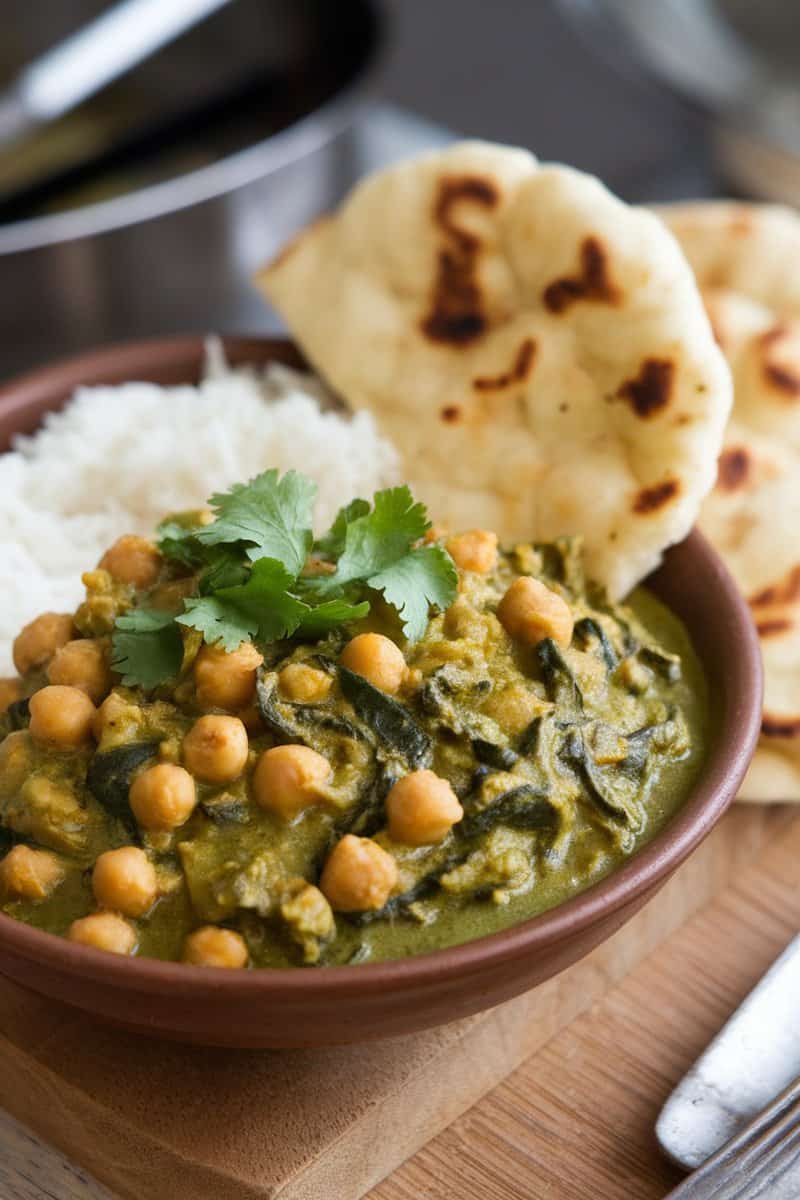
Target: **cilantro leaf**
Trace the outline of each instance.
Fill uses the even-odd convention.
[[[441,546],[431,545],[417,548],[390,566],[370,577],[369,586],[383,593],[385,600],[396,609],[403,624],[404,632],[409,641],[418,641],[424,634],[428,623],[429,605],[442,610],[451,604],[456,592],[457,575],[453,560]]]
[[[165,558],[180,562],[185,565],[194,568],[201,566],[208,560],[209,549],[200,544],[195,535],[202,526],[199,511],[175,512],[160,522],[156,529],[159,551]]]
[[[363,618],[368,614],[370,607],[368,600],[357,603],[351,603],[344,599],[332,599],[310,608],[302,618],[296,632],[304,636],[312,638],[320,637],[340,625]]]
[[[401,486],[376,493],[372,510],[363,501],[355,502],[340,511],[330,533],[321,543],[340,554],[336,572],[304,582],[307,592],[329,597],[358,583],[383,593],[386,600],[400,615],[406,635],[410,640],[417,640],[425,633],[430,605],[442,609],[451,603],[456,593],[457,577],[452,559],[442,547],[416,545],[431,526],[425,506],[415,501],[408,486]]]
[[[194,536],[203,545],[244,542],[247,557],[252,561],[263,559],[278,560],[295,579],[301,571],[312,543],[311,516],[317,489],[313,481],[293,471],[288,471],[280,480],[276,468],[265,472],[245,484],[234,485],[228,493],[213,495],[210,502],[217,515],[214,522],[195,531]]]
[[[182,526],[177,522],[168,520],[160,524],[156,530],[159,536],[158,547],[161,554],[166,558],[178,561],[191,567],[201,564],[204,558],[203,549],[194,537],[193,531]]]
[[[199,542],[192,532],[184,530],[182,536],[178,535],[179,526],[174,526],[170,523],[165,523],[158,529],[163,534],[157,546],[164,557],[178,562],[194,571],[199,572],[198,587],[201,594],[209,594],[220,588],[244,582],[249,574],[249,566],[241,544],[230,545],[224,544],[205,546]]]
[[[422,537],[430,526],[425,506],[415,501],[408,487],[404,485],[375,493],[373,510],[356,517],[346,527],[343,551],[334,574],[320,578],[318,590],[331,592],[353,581],[368,581],[370,577],[390,566],[407,554],[414,543]]]
[[[227,651],[233,651],[245,640],[268,642],[287,637],[296,631],[304,616],[311,611],[308,605],[290,593],[294,578],[277,559],[262,558],[255,562],[246,583],[217,589],[214,594],[186,601],[184,613],[176,618],[179,623],[200,630],[208,643],[220,642]]]
[[[140,607],[117,618],[112,638],[112,665],[122,676],[122,683],[127,686],[141,686],[148,690],[174,679],[180,670],[183,658],[183,640],[172,615]]]
[[[202,595],[208,595],[220,589],[241,584],[248,579],[250,572],[249,564],[243,555],[241,546],[220,545],[204,547],[206,555],[206,565],[199,579],[199,590]]]
[[[316,541],[314,545],[314,550],[330,558],[338,558],[344,550],[347,530],[348,526],[357,519],[370,513],[371,506],[367,500],[356,498],[347,505],[340,509],[329,532],[323,537]]]

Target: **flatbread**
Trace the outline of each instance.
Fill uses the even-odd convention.
[[[492,526],[506,542],[578,533],[584,536],[589,571],[619,599],[658,564],[664,548],[687,534],[710,487],[731,401],[730,380],[689,269],[675,241],[652,214],[622,204],[595,179],[564,166],[542,166],[526,151],[469,141],[398,165],[374,175],[357,187],[336,214],[305,230],[256,280],[320,374],[355,409],[369,408],[403,455],[405,474],[438,520],[452,527]]]
[[[749,602],[760,637],[765,669],[765,703],[760,744],[739,798],[756,801],[800,800],[800,273],[800,217],[788,209],[725,202],[678,206],[660,211],[682,243],[700,284],[716,336],[731,366],[735,392],[734,411],[719,464],[717,484],[702,507],[700,525],[716,545]]]

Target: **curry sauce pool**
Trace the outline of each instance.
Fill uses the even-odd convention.
[[[7,850],[0,866],[3,911],[36,926],[107,950],[230,967],[359,963],[423,952],[493,932],[560,903],[611,871],[661,828],[683,803],[702,763],[707,718],[703,676],[682,625],[643,588],[624,606],[612,605],[583,575],[577,541],[499,549],[489,530],[437,539],[422,508],[402,488],[351,504],[325,538],[312,542],[304,515],[314,496],[272,476],[213,500],[213,513],[185,514],[162,527],[159,545],[123,538],[86,577],[87,599],[72,618],[45,616],[22,632],[14,650],[22,680],[6,685],[10,704],[0,722],[0,834]]]

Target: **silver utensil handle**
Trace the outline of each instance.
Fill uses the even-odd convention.
[[[686,1180],[669,1194],[666,1200],[790,1200],[800,1198],[800,1079],[783,1092],[775,1101]]]
[[[99,17],[24,68],[12,85],[12,94],[25,112],[30,124],[37,124],[62,115],[230,1],[226,0],[122,0]]]

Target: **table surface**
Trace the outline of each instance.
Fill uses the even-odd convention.
[[[800,925],[800,818],[767,849],[733,887],[680,930],[612,992],[374,1190],[369,1200],[534,1200],[631,1200],[661,1200],[680,1177],[660,1156],[653,1136],[654,1119],[671,1089]],[[0,1113],[0,1200],[110,1200],[107,1191]]]

